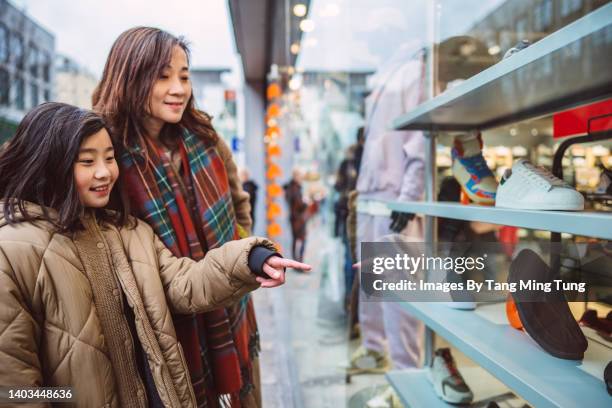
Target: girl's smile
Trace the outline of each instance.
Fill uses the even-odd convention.
[[[114,151],[110,137],[107,130],[103,129],[85,139],[81,145],[78,157],[74,167],[74,173],[77,190],[81,201],[85,207],[101,208],[107,205],[109,200],[112,188],[119,174],[118,166],[114,156]]]

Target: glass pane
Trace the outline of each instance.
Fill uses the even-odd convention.
[[[534,1],[512,0],[467,0],[459,2],[451,0],[435,0],[436,5],[435,26],[435,39],[437,43],[435,85],[435,93],[440,93],[460,80],[466,79],[500,61],[508,51],[522,41],[532,44],[609,2],[605,1],[584,2],[580,0],[538,0]],[[564,69],[552,65],[552,61],[545,61],[538,75],[545,77],[556,70],[561,73]],[[580,44],[576,43],[568,49],[568,53],[580,55]],[[576,61],[583,65],[583,73],[589,73],[589,61]]]
[[[33,83],[30,86],[31,107],[36,107],[39,103],[39,89],[37,84]]]
[[[0,25],[0,62],[6,62],[8,59],[9,54],[8,45],[8,32],[5,26],[1,24]]]
[[[35,46],[31,44],[30,49],[28,53],[28,64],[30,73],[32,76],[37,77],[38,75],[39,53],[39,52]]]
[[[24,55],[23,40],[19,35],[15,34],[11,36],[11,52],[15,66],[18,68],[23,68],[24,62]]]
[[[15,105],[18,109],[22,110],[25,109],[25,83],[23,79],[24,78],[17,78],[15,82],[16,86]]]
[[[0,68],[0,105],[7,106],[9,103],[10,87],[9,78],[9,74],[7,70],[3,68]]]

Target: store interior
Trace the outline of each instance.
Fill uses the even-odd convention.
[[[301,173],[305,201],[317,204],[317,211],[308,221],[304,259],[314,264],[314,275],[292,274],[283,293],[258,300],[263,308],[291,321],[288,325],[273,322],[268,345],[279,335],[288,345],[282,354],[294,362],[285,365],[287,378],[268,378],[270,388],[278,392],[285,380],[297,385],[290,400],[269,399],[270,406],[426,407],[455,405],[485,407],[609,406],[612,352],[612,234],[612,141],[610,56],[612,52],[612,6],[608,1],[550,0],[465,1],[442,0],[409,2],[323,1],[309,1],[300,36],[284,36],[296,61],[288,65],[271,63],[266,78],[264,121],[265,164],[260,177],[267,186],[265,232],[277,236],[284,249],[291,250],[286,203],[277,188],[286,183],[297,168]],[[362,187],[356,207],[357,217],[415,213],[424,225],[422,240],[430,243],[440,236],[440,223],[456,220],[464,232],[461,239],[474,243],[490,240],[503,247],[494,267],[497,280],[510,281],[519,270],[539,270],[518,275],[536,278],[543,271],[566,282],[586,283],[587,292],[563,294],[541,310],[506,293],[495,301],[478,302],[462,309],[433,302],[399,302],[400,308],[424,324],[421,361],[410,369],[393,362],[384,374],[352,369],[363,340],[355,332],[351,307],[345,308],[347,247],[335,230],[336,204],[343,194],[335,189],[342,161],[352,156],[360,127],[365,127],[364,155],[393,156],[392,150],[405,150],[404,137],[423,138],[422,201],[372,195]],[[477,171],[489,172],[494,190],[469,193],[470,181],[458,173],[457,164],[465,157],[456,144],[468,135],[479,142]],[[529,201],[529,182],[517,180],[524,171],[547,181],[548,190],[563,188],[566,195],[544,202]],[[460,184],[462,194],[439,198],[444,181]],[[521,268],[521,253],[535,254],[537,267]],[[401,320],[394,331],[388,327],[386,337],[402,336]],[[455,384],[451,392],[439,384]],[[291,1],[285,14],[292,15]]]

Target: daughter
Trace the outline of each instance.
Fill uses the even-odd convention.
[[[258,287],[274,287],[284,283],[284,268],[311,269],[308,265],[285,259],[275,252],[272,243],[262,238],[250,238],[229,242],[217,249],[210,250],[200,262],[172,256],[146,223],[130,218],[118,189],[112,190],[119,176],[112,143],[103,120],[93,113],[60,103],[45,103],[30,111],[20,124],[14,137],[0,156],[0,354],[0,386],[71,386],[74,402],[80,407],[193,407],[195,400],[186,363],[172,323],[171,313],[198,313],[231,303]]]

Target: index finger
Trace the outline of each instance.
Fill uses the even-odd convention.
[[[308,271],[312,269],[311,265],[295,261],[290,259],[276,257],[270,259],[270,263],[274,266],[297,269]]]

